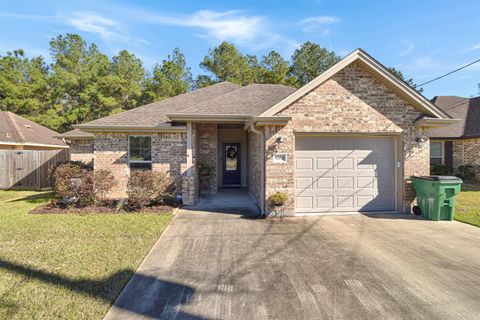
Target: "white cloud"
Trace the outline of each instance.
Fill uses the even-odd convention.
[[[480,43],[476,44],[472,46],[470,48],[469,47],[467,51],[472,51],[479,50],[480,48]]]
[[[104,17],[94,12],[76,12],[64,18],[66,23],[82,31],[90,33],[100,37],[101,38],[106,41],[115,42],[122,42],[131,45],[135,45],[140,43],[144,44],[149,43],[137,37],[130,35],[128,31],[119,23],[114,20]]]
[[[320,33],[323,35],[327,35],[331,33],[331,31],[329,27],[326,26],[334,24],[341,22],[341,18],[334,16],[316,16],[314,17],[309,17],[302,20],[298,23],[302,26],[302,32],[313,33]]]
[[[222,12],[218,12],[207,10],[199,10],[190,15],[178,16],[150,15],[146,18],[152,22],[161,24],[199,28],[202,29],[207,37],[217,40],[229,40],[237,42],[243,42],[250,41],[263,35],[267,28],[265,22],[265,18],[261,16],[249,16],[241,15],[238,11],[234,10]]]
[[[401,41],[401,42],[404,47],[405,47],[399,54],[400,57],[403,57],[414,51],[415,47],[416,46],[412,43],[408,41],[404,40]]]

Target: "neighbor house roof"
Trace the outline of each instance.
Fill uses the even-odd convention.
[[[60,134],[55,137],[59,138],[63,138],[69,140],[87,140],[92,139],[94,138],[94,134],[92,133],[82,131],[78,129],[73,129],[73,130]]]
[[[461,119],[457,123],[448,127],[440,128],[429,130],[428,135],[433,138],[467,138],[480,137],[480,97],[472,98],[467,98],[455,96],[437,96],[432,99],[433,103],[453,118]]]
[[[64,142],[54,137],[59,135],[54,131],[29,120],[8,111],[0,111],[0,144],[7,145],[20,145],[58,147],[64,148],[68,147]]]
[[[213,85],[192,91],[169,98],[130,110],[102,118],[83,124],[74,126],[75,128],[89,130],[103,128],[133,128],[131,129],[140,128],[170,129],[175,130],[166,114],[174,112],[179,112],[198,104],[215,99],[220,96],[241,88],[241,86],[228,82],[224,82]]]

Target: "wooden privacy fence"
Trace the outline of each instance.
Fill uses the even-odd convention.
[[[69,149],[62,149],[60,150],[0,150],[0,189],[14,188],[37,189],[51,187],[50,176],[50,170],[58,164],[69,160]]]

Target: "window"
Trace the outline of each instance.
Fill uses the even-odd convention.
[[[443,143],[441,142],[431,142],[430,145],[430,164],[431,166],[444,163],[443,162]]]
[[[129,165],[131,170],[151,170],[152,166],[151,149],[151,136],[129,136]]]

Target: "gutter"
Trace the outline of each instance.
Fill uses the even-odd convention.
[[[260,135],[261,143],[260,162],[260,174],[261,178],[260,183],[260,210],[262,215],[265,215],[265,141],[264,132],[260,131],[256,129],[254,123],[250,123],[249,130],[254,133]]]
[[[418,120],[414,121],[415,125],[419,127],[447,127],[454,124],[458,123],[461,119],[451,119],[433,118],[429,118],[425,117]]]
[[[76,125],[71,126],[76,129],[79,129],[85,132],[108,132],[112,131],[117,132],[186,132],[186,127],[184,126],[172,127],[166,128],[151,126],[92,126]]]

